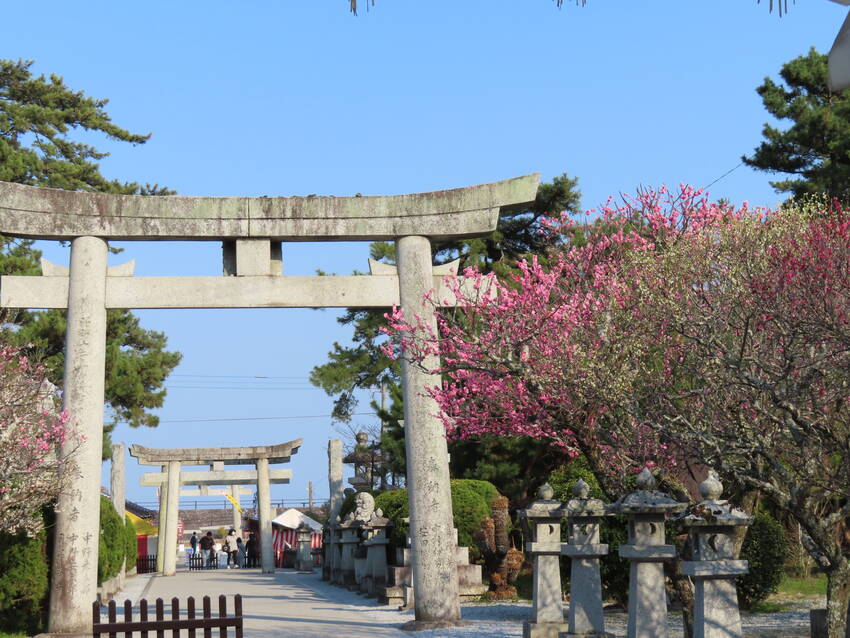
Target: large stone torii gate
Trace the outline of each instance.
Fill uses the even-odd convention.
[[[431,241],[482,236],[494,231],[501,211],[525,207],[535,199],[539,175],[528,175],[499,182],[436,192],[390,196],[322,197],[148,197],[54,190],[0,182],[0,235],[71,241],[70,268],[43,264],[43,277],[0,277],[0,308],[68,308],[63,402],[74,428],[86,438],[74,455],[80,472],[72,490],[59,499],[51,592],[49,630],[53,633],[82,633],[91,628],[90,603],[95,599],[104,384],[106,308],[388,307],[396,304],[435,326],[433,310],[422,298],[433,289],[444,303],[454,303],[432,270]],[[461,618],[452,555],[444,550],[444,540],[453,536],[447,449],[436,403],[424,391],[440,379],[402,361],[414,584],[416,589],[415,616],[420,623],[451,622]],[[222,242],[225,276],[219,277],[133,277],[131,264],[107,269],[107,240],[202,240]],[[280,241],[366,241],[396,240],[397,270],[373,272],[376,276],[302,277],[282,276]]]
[[[235,486],[249,484],[256,485],[259,522],[262,573],[274,573],[274,562],[272,540],[272,526],[270,484],[289,484],[293,470],[285,469],[270,470],[269,465],[289,462],[292,455],[298,452],[304,439],[298,439],[291,442],[268,446],[154,449],[134,444],[129,451],[141,465],[153,465],[163,467],[162,473],[145,473],[140,482],[142,486],[156,486],[161,488],[160,525],[157,565],[165,576],[175,575],[176,569],[177,537],[180,489],[182,485],[224,485]],[[209,472],[180,472],[183,465],[212,465]],[[222,465],[255,465],[255,470],[224,470]]]

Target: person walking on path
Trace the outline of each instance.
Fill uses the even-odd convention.
[[[240,535],[237,538],[237,552],[238,566],[243,569],[246,565],[246,553],[245,544]]]
[[[195,532],[193,532],[190,539],[190,546],[191,550],[190,557],[194,556],[197,550],[198,542],[198,538]]]
[[[225,539],[225,543],[224,548],[227,554],[227,568],[230,569],[231,565],[235,568],[239,566],[237,560],[238,551],[236,529],[231,528]]]
[[[200,539],[199,543],[201,551],[201,554],[204,566],[208,565],[210,557],[210,553],[213,548],[214,544],[214,540],[212,536],[212,532],[207,532],[207,534]]]
[[[247,567],[252,568],[257,566],[257,541],[254,533],[249,533],[249,539],[246,544]]]

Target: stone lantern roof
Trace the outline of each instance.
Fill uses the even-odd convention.
[[[620,498],[612,507],[612,511],[625,514],[656,513],[677,513],[682,511],[687,507],[687,503],[679,502],[660,491],[656,491],[657,481],[648,468],[644,468],[637,477],[636,483],[638,489]]]
[[[700,484],[699,489],[703,500],[690,508],[680,519],[682,525],[691,527],[696,526],[745,526],[752,523],[754,517],[747,515],[744,511],[729,504],[727,500],[719,499],[723,491],[723,486],[714,470],[711,470],[707,479]]]

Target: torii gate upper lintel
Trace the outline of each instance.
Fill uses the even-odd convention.
[[[70,240],[84,235],[116,240],[196,240],[269,239],[275,241],[364,241],[391,240],[408,235],[425,236],[435,240],[454,239],[484,235],[496,229],[500,211],[528,204],[534,200],[539,180],[538,173],[497,182],[441,191],[390,196],[226,197],[142,196],[59,190],[0,182],[0,234],[28,238]]]
[[[257,459],[264,458],[271,464],[288,462],[293,454],[297,453],[303,442],[303,437],[289,442],[266,446],[217,447],[193,448],[151,448],[134,443],[130,448],[130,454],[142,465],[164,465],[171,461],[178,461],[183,465],[208,465],[214,462],[220,462],[226,465],[254,465]]]
[[[387,307],[399,304],[436,330],[434,308],[422,301],[431,291],[444,306],[456,303],[442,286],[440,272],[432,265],[431,240],[454,239],[486,235],[496,229],[499,213],[524,207],[535,200],[540,176],[534,174],[493,183],[428,193],[379,197],[222,198],[130,196],[57,190],[0,182],[0,234],[27,238],[71,240],[71,258],[69,268],[46,266],[42,277],[0,277],[0,308],[68,308],[62,405],[84,441],[75,452],[79,470],[73,491],[61,496],[57,515],[49,625],[50,633],[85,634],[91,630],[90,606],[96,595],[99,494],[103,420],[106,308]],[[416,621],[444,623],[461,619],[453,559],[442,545],[453,529],[447,448],[437,404],[426,390],[440,378],[402,360],[411,529]],[[201,240],[222,242],[224,275],[220,277],[132,277],[132,267],[107,267],[109,240]],[[374,265],[371,277],[282,277],[280,241],[396,240],[397,268]],[[257,459],[258,471],[269,463],[267,459]],[[179,469],[171,482],[179,481]]]

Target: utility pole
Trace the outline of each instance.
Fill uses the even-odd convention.
[[[387,480],[385,467],[383,461],[383,454],[382,443],[385,425],[384,418],[387,395],[387,386],[385,381],[382,377],[380,386],[381,394],[381,408],[380,429],[380,433],[378,441],[379,466],[380,484],[380,489],[384,492],[387,488]]]
[[[309,508],[312,512],[313,508],[313,482],[309,480],[308,485],[308,502]]]

